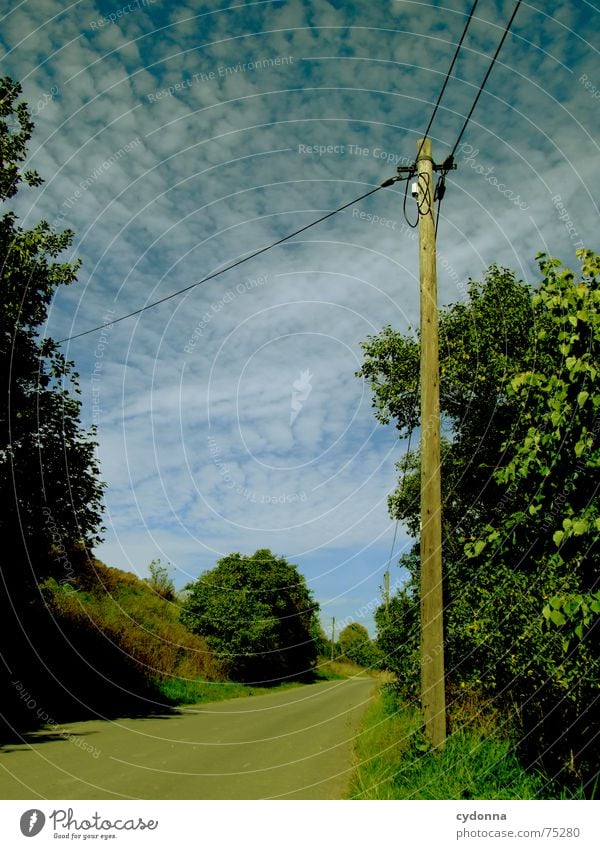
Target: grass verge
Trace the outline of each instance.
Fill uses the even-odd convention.
[[[364,719],[356,741],[355,754],[355,770],[348,798],[365,799],[427,799],[431,800],[486,799],[536,799],[547,785],[542,775],[526,773],[516,757],[514,741],[490,726],[489,721],[464,725],[449,736],[445,748],[437,753],[429,749],[422,732],[420,712],[416,708],[399,705],[394,691],[384,685],[375,697]]]
[[[346,679],[366,673],[363,667],[344,661],[333,661],[319,657],[312,681],[287,681],[270,686],[248,685],[232,682],[197,680],[185,680],[174,678],[167,678],[155,683],[164,698],[174,705],[197,704],[255,695],[261,695],[304,686],[325,681]]]
[[[163,697],[173,705],[188,705],[214,702],[243,697],[271,693],[304,686],[302,682],[287,682],[269,687],[255,686],[232,682],[193,681],[176,679],[167,679],[156,682],[156,685]]]
[[[336,680],[341,680],[357,676],[367,674],[367,670],[360,666],[351,662],[343,660],[331,660],[323,657],[319,657],[315,671],[315,677],[317,681]]]

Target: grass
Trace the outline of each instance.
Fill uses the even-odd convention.
[[[232,682],[215,682],[199,680],[195,681],[176,679],[167,679],[158,682],[158,688],[164,698],[174,705],[187,705],[221,701],[235,698],[272,693],[304,686],[301,682],[286,682],[270,687],[255,686]]]
[[[315,671],[316,680],[326,681],[329,680],[341,680],[360,675],[367,674],[364,668],[346,660],[331,660],[323,657],[319,657]]]
[[[514,742],[483,718],[457,728],[449,737],[444,749],[437,753],[429,749],[422,732],[420,712],[414,707],[399,706],[393,691],[383,686],[376,696],[363,721],[355,749],[355,770],[349,794],[350,798],[367,799],[426,799],[431,800],[454,799],[535,799],[547,785],[542,774],[528,774],[519,763],[514,750]]]
[[[163,696],[173,704],[197,704],[255,695],[260,695],[304,686],[308,683],[314,683],[333,680],[342,680],[361,674],[365,675],[365,670],[356,664],[345,661],[333,661],[319,657],[312,682],[286,681],[270,686],[245,685],[241,683],[199,680],[184,680],[176,678],[168,678],[159,682],[158,686]]]
[[[184,680],[223,681],[225,677],[203,638],[191,633],[179,620],[179,606],[160,597],[149,585],[132,574],[109,568],[99,561],[90,561],[88,569],[69,586],[63,586],[52,580],[46,581],[41,587],[47,601],[58,620],[81,632],[102,634],[106,641],[122,653],[123,660],[133,665],[139,674],[152,683],[172,680],[172,675]]]

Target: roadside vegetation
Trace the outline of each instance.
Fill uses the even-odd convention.
[[[417,705],[406,705],[389,685],[379,691],[362,722],[355,750],[355,770],[348,796],[357,799],[525,799],[548,798],[549,789],[548,778],[537,772],[527,772],[519,761],[513,728],[506,728],[499,716],[479,710],[472,703],[467,710],[456,710],[451,719],[451,729],[444,751],[436,754],[429,747],[423,734],[421,715]]]
[[[10,693],[18,710],[12,714],[15,727],[34,729],[41,718],[63,721],[99,715],[161,713],[175,707],[269,693],[332,678],[349,677],[361,668],[345,663],[315,663],[308,675],[276,679],[264,686],[248,685],[229,677],[227,666],[215,656],[204,637],[190,631],[181,620],[185,599],[170,586],[167,570],[156,561],[151,565],[149,578],[142,580],[131,573],[108,567],[100,561],[86,556],[84,550],[69,551],[69,562],[77,564],[76,574],[67,583],[58,583],[55,578],[48,578],[39,584],[40,598],[34,607],[36,615],[29,624],[29,635],[36,640],[36,663],[30,655],[24,655],[14,668],[18,684]],[[57,655],[61,660],[60,681],[53,676]]]
[[[326,657],[319,657],[315,671],[316,680],[340,680],[366,674],[367,670],[362,666],[346,659],[342,656],[331,660]]]
[[[545,255],[538,256],[542,280],[535,288],[518,280],[511,271],[492,266],[483,282],[470,280],[463,300],[440,311],[441,408],[445,435],[442,458],[445,659],[451,727],[456,706],[485,704],[488,733],[479,744],[479,710],[450,737],[445,753],[438,755],[441,772],[457,769],[456,794],[463,783],[460,752],[472,752],[464,766],[482,764],[500,789],[508,763],[520,764],[534,784],[514,782],[516,797],[531,792],[539,774],[553,777],[542,784],[547,795],[594,794],[598,786],[597,742],[600,728],[597,706],[600,658],[597,630],[600,608],[597,565],[600,522],[598,495],[600,396],[597,390],[598,346],[600,339],[600,258],[590,250],[578,250],[581,267],[576,274]],[[391,516],[405,522],[416,542],[399,563],[406,577],[404,587],[375,615],[383,664],[396,674],[398,705],[419,703],[420,664],[429,662],[420,652],[419,453],[413,450],[399,465],[404,475],[389,502]],[[361,374],[371,384],[376,415],[383,422],[394,421],[404,436],[419,423],[415,386],[419,355],[419,340],[389,328],[364,343],[365,359]],[[379,707],[390,712],[390,723],[406,722],[406,713],[385,696]],[[409,751],[388,769],[413,775],[415,760]],[[433,754],[418,762],[419,783],[436,762]],[[389,792],[404,793],[400,778]]]
[[[107,566],[94,559],[86,561],[86,569],[80,568],[77,575],[69,583],[61,584],[51,577],[40,585],[46,608],[59,630],[79,647],[86,644],[93,654],[86,658],[96,671],[108,667],[93,649],[94,645],[102,646],[102,655],[111,656],[111,665],[118,668],[126,666],[134,691],[136,683],[142,683],[144,691],[163,695],[174,704],[178,700],[168,698],[167,693],[177,694],[177,686],[198,681],[219,682],[225,680],[224,671],[215,660],[204,639],[191,633],[179,620],[179,605],[174,599],[168,600],[156,591],[150,582],[141,580],[134,575]]]
[[[186,587],[180,619],[190,631],[203,637],[229,678],[246,683],[259,684],[274,684],[285,680],[312,679],[317,657],[319,632],[318,606],[296,566],[275,555],[268,549],[260,549],[250,556],[234,553],[220,559],[214,569],[204,572],[197,580]]]

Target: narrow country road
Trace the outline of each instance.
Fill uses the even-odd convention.
[[[31,733],[24,744],[10,744],[0,747],[0,799],[269,799],[341,799],[350,778],[352,745],[357,726],[373,692],[376,682],[364,676],[351,679],[319,683],[281,692],[183,708],[169,716],[71,723],[50,731]]]

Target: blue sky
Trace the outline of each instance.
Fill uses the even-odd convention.
[[[395,164],[413,159],[472,2],[267,2],[227,4],[105,3],[28,0],[2,13],[0,36],[5,72],[21,81],[36,124],[29,161],[47,181],[41,189],[23,191],[14,205],[26,227],[41,219],[76,231],[72,254],[84,260],[78,285],[57,293],[46,330],[57,339],[70,336],[163,297],[355,198],[395,173]],[[388,323],[403,331],[418,323],[418,260],[415,234],[404,225],[400,187],[384,191],[233,271],[105,332],[77,338],[65,348],[80,374],[84,421],[96,423],[106,495],[106,536],[97,553],[108,564],[145,575],[151,558],[171,564],[180,587],[228,553],[268,547],[299,565],[321,605],[323,622],[357,619],[371,628],[394,533],[386,507],[403,447],[394,429],[375,423],[368,387],[354,376],[361,363],[360,342]],[[463,298],[465,281],[497,262],[536,282],[535,254],[544,249],[573,267],[578,243],[593,247],[598,221],[599,13],[587,0],[554,4],[524,3],[463,140],[441,213],[438,242],[440,302]],[[481,0],[431,133],[437,162],[449,154],[514,3]],[[400,527],[393,562],[410,542]]]

